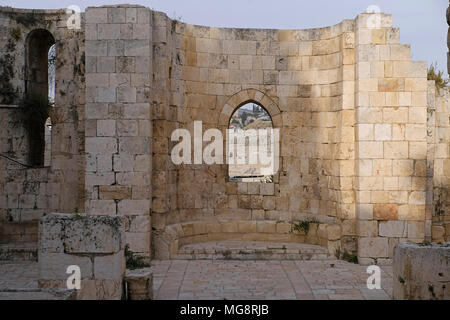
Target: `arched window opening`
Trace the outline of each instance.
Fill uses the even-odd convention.
[[[29,161],[32,166],[40,166],[49,165],[51,156],[51,122],[49,119],[50,108],[54,102],[55,94],[55,62],[56,54],[54,38],[50,32],[44,29],[37,29],[30,32],[27,38],[26,45],[27,66],[26,71],[26,93],[21,105],[25,115],[25,125],[28,131],[29,143]]]
[[[257,103],[253,102],[248,102],[239,107],[232,115],[229,121],[228,132],[228,175],[230,181],[245,182],[264,182],[268,183],[273,182],[274,166],[274,147],[273,125],[271,117],[264,107]]]

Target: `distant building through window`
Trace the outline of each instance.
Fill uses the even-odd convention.
[[[230,181],[253,182],[272,182],[273,178],[273,173],[272,166],[264,164],[259,161],[260,157],[260,152],[266,152],[269,157],[271,154],[271,139],[269,129],[273,128],[272,120],[268,112],[260,105],[254,102],[250,102],[243,105],[236,110],[231,117],[229,123],[230,135],[228,141],[228,157],[234,159],[234,163],[229,164],[229,170],[228,175]],[[261,139],[261,134],[267,133],[267,140]],[[252,160],[259,159],[256,163]],[[239,152],[239,150],[245,150],[245,152]]]

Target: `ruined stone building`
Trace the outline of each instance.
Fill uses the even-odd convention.
[[[219,240],[250,240],[318,244],[333,256],[337,250],[356,254],[362,264],[391,264],[394,246],[399,242],[450,241],[450,110],[448,89],[436,89],[434,82],[427,81],[427,63],[411,61],[410,45],[400,44],[400,31],[393,26],[391,15],[364,13],[333,26],[306,30],[227,29],[192,25],[169,19],[167,15],[138,5],[89,7],[81,15],[81,28],[68,28],[69,15],[63,10],[29,10],[0,7],[0,241],[3,253],[14,248],[37,248],[38,219],[51,212],[98,215],[120,215],[126,217],[126,240],[132,251],[156,259],[169,259],[183,256],[179,250],[184,245]],[[193,121],[202,121],[204,128],[227,129],[234,110],[249,102],[262,106],[270,116],[274,128],[280,128],[280,167],[270,183],[229,181],[228,165],[174,165],[170,155],[175,142],[170,139],[175,128],[193,129]],[[25,119],[18,117],[26,95],[48,97],[48,51],[54,44],[56,53],[54,103],[47,120],[32,113]],[[292,231],[293,223],[308,222],[308,232]]]

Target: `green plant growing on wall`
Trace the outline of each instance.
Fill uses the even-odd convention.
[[[428,69],[427,78],[429,80],[434,80],[435,82],[436,88],[441,89],[445,87],[449,84],[450,80],[443,77],[444,73],[442,71],[438,70],[437,69],[437,63],[433,64],[432,63]]]
[[[356,254],[350,253],[346,250],[342,251],[341,250],[340,248],[337,248],[335,252],[335,257],[340,260],[346,261],[351,263],[358,264],[358,258]]]
[[[22,38],[22,34],[20,28],[15,28],[13,29],[12,29],[11,33],[11,37],[17,41],[21,39]]]
[[[317,223],[319,222],[313,219],[311,220],[307,220],[298,222],[293,224],[291,229],[291,233],[294,232],[304,232],[306,235],[309,231],[311,222],[312,223]]]
[[[134,254],[129,248],[129,247],[128,243],[125,247],[126,268],[132,270],[143,268],[150,267],[150,264],[145,260],[146,258],[142,256]]]

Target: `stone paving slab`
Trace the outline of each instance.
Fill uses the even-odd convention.
[[[393,272],[391,266],[381,266],[381,290],[367,290],[366,282],[369,275],[365,272],[367,267],[336,260],[306,261],[247,261],[219,260],[170,260],[168,261],[152,261],[154,299],[158,300],[197,299],[231,300],[242,299],[282,299],[294,299],[341,300],[356,299],[377,300],[392,299],[392,280]],[[0,293],[0,299],[20,298],[20,292],[5,292],[3,291],[25,290],[32,291],[37,288],[38,266],[37,262],[0,262]]]

